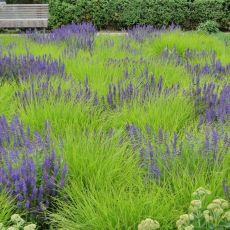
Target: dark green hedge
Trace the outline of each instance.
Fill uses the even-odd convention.
[[[120,29],[129,27],[138,24],[149,24],[157,26],[168,25],[173,22],[180,25],[185,29],[195,29],[199,23],[209,20],[217,21],[220,25],[221,29],[229,29],[230,15],[230,0],[50,0],[50,18],[49,23],[51,28],[72,22],[92,21],[96,25],[98,29]]]

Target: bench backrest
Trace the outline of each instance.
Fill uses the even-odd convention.
[[[0,3],[0,27],[47,27],[48,25],[48,4],[9,4],[1,5]]]

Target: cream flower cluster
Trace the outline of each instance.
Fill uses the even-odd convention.
[[[5,227],[2,222],[1,224],[0,222],[0,230],[35,230],[37,226],[35,224],[31,224],[25,225],[25,221],[23,220],[19,214],[15,214],[11,216],[11,221],[13,224],[13,225],[9,227]]]
[[[179,219],[176,223],[177,228],[180,230],[190,230],[194,229],[194,226],[191,224],[190,223],[193,219],[194,221],[194,215],[192,214],[184,214],[182,215],[181,215]]]
[[[196,199],[191,201],[189,209],[189,214],[187,214],[181,215],[179,219],[176,223],[177,229],[180,230],[190,230],[195,229],[194,225],[195,226],[199,225],[199,229],[215,229],[215,227],[217,227],[221,226],[221,227],[225,226],[230,223],[230,210],[227,210],[229,207],[228,201],[225,200],[220,198],[218,199],[214,199],[209,205],[208,203],[207,209],[203,210],[202,204],[206,196],[206,195],[210,195],[212,193],[210,191],[200,187],[193,194],[192,192],[192,197]]]
[[[206,196],[211,194],[210,191],[200,187],[196,191],[192,193],[193,200],[190,203],[189,210],[188,214],[184,214],[180,216],[178,220],[176,221],[176,225],[178,230],[193,230],[200,229],[204,230],[213,229],[229,229],[230,223],[230,217],[229,202],[221,198],[215,199],[210,203],[208,204],[206,210],[203,206],[204,203],[206,203],[205,200]],[[158,221],[147,218],[141,222],[138,226],[138,230],[152,230],[159,229],[160,225]]]
[[[144,220],[138,225],[138,230],[155,230],[160,228],[160,225],[158,221],[150,219],[151,218],[148,218]]]
[[[193,198],[194,197],[198,197],[201,198],[207,195],[210,195],[212,193],[210,191],[202,187],[199,187],[196,191],[192,193]]]
[[[202,201],[200,200],[192,200],[190,204],[189,211],[192,213],[197,212],[202,206]]]
[[[207,206],[207,210],[204,211],[203,214],[206,221],[207,222],[214,222],[215,219],[218,219],[219,221],[223,220],[224,221],[230,221],[230,211],[226,211],[229,207],[228,201],[227,201],[223,199],[215,199]]]
[[[230,222],[230,211],[227,211],[223,214],[222,219],[228,221],[226,222]]]

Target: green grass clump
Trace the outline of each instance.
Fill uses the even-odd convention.
[[[14,214],[14,212],[16,208],[13,202],[9,197],[8,195],[2,192],[0,194],[0,205],[1,209],[0,214],[0,223],[4,223],[4,224],[8,222],[12,214]]]

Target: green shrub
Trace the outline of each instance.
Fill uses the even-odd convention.
[[[209,20],[204,23],[200,23],[198,27],[197,26],[197,30],[202,32],[209,33],[217,33],[219,30],[218,26],[219,26],[217,22]]]
[[[230,11],[230,0],[197,0],[193,1],[185,0],[132,0],[134,1],[125,0],[50,0],[50,17],[49,24],[51,28],[60,26],[61,24],[65,24],[73,22],[91,21],[100,29],[120,29],[132,26],[136,24],[148,24],[160,27],[164,25],[168,25],[173,22],[185,29],[195,29],[199,24],[208,20],[213,20],[219,23],[221,29],[228,29],[230,18],[229,9]]]

